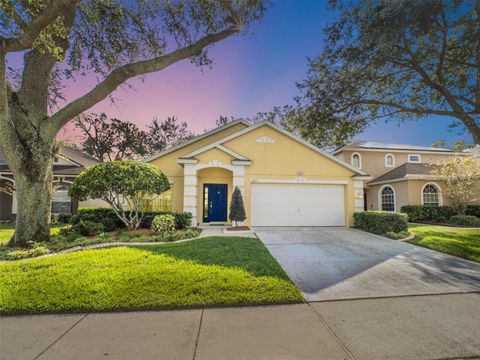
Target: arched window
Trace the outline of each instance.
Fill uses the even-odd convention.
[[[440,200],[440,192],[438,187],[434,184],[427,184],[423,187],[422,192],[422,204],[425,205],[437,206],[441,205]]]
[[[385,166],[388,167],[394,167],[395,165],[395,159],[393,154],[386,154],[385,159]]]
[[[351,159],[352,166],[353,166],[360,169],[361,167],[361,159],[360,154],[356,153],[353,153]]]
[[[382,211],[391,211],[391,212],[395,211],[395,193],[392,187],[388,186],[384,186],[380,191],[380,207]]]

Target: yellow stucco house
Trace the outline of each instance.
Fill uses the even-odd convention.
[[[242,120],[237,120],[161,152],[145,161],[159,167],[171,182],[171,190],[152,202],[153,211],[186,211],[192,213],[195,224],[218,223],[229,223],[228,214],[231,195],[235,187],[239,187],[243,196],[247,218],[245,224],[251,226],[353,226],[353,212],[364,210],[363,196],[364,182],[372,179],[366,173],[304,141],[280,127],[268,122],[252,124]]]

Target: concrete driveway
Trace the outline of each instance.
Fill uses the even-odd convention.
[[[417,246],[388,239],[361,231],[347,228],[303,227],[260,227],[254,229],[257,235],[285,270],[300,290],[307,301],[315,301],[417,295],[476,292],[480,291],[480,264]]]

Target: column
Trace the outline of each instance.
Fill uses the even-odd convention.
[[[197,225],[197,194],[198,184],[196,164],[184,164],[184,194],[183,211],[192,213],[192,225],[195,226]]]
[[[354,202],[355,212],[363,212],[364,210],[364,182],[362,181],[355,180],[354,183]]]

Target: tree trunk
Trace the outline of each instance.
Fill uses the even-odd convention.
[[[17,200],[17,211],[14,238],[10,241],[10,245],[24,247],[33,242],[48,241],[50,237],[49,230],[51,211],[51,202],[52,188],[54,145],[53,136],[48,136],[37,129],[37,122],[35,116],[18,110],[18,106],[12,100],[7,125],[16,123],[15,127],[6,127],[0,133],[0,141],[5,142],[2,148],[3,154],[14,176],[15,182],[15,193]]]
[[[26,246],[33,242],[41,242],[50,240],[50,231],[49,226],[51,214],[51,169],[47,169],[47,178],[40,179],[36,180],[18,173],[15,178],[16,182],[17,211],[15,231],[12,245],[17,246]],[[44,168],[51,163],[47,161],[43,164],[38,164],[38,166]]]

